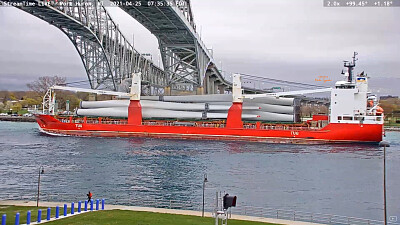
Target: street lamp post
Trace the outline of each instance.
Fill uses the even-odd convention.
[[[386,147],[390,147],[390,146],[389,142],[385,141],[381,141],[378,145],[384,148],[383,151],[383,185],[384,203],[384,224],[387,225],[387,212],[386,195]]]
[[[202,201],[203,199],[202,204],[202,217],[204,217],[205,200],[205,183],[208,182],[207,175],[208,174],[204,174],[203,186],[203,190]]]
[[[40,180],[41,174],[44,174],[44,167],[42,166],[39,167],[38,179],[38,183],[37,196],[37,207],[39,207],[39,203],[40,187]]]

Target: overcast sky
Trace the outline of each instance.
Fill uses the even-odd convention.
[[[366,71],[371,77],[371,85],[382,94],[399,94],[400,76],[400,7],[388,8],[324,8],[321,0],[200,0],[192,0],[195,21],[197,25],[197,29],[208,48],[213,48],[215,63],[225,71],[243,73],[320,85],[314,80],[319,76],[327,76],[333,80],[341,79],[342,60],[350,60],[353,52],[359,52],[359,59],[356,71]],[[66,36],[56,28],[39,19],[12,7],[0,7],[0,90],[24,90],[26,83],[40,76],[49,75],[66,76],[69,82],[87,79],[83,66],[75,49]],[[157,64],[159,52],[157,40],[152,34],[119,8],[108,8],[112,16],[127,37],[135,37],[135,46],[141,53],[151,53]]]

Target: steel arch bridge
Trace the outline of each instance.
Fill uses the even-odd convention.
[[[22,4],[16,5],[16,7],[45,21],[55,26],[68,36],[79,54],[86,71],[91,88],[96,89],[106,89],[120,91],[127,91],[132,72],[142,72],[143,93],[148,95],[189,93],[208,94],[223,93],[231,88],[232,84],[224,78],[213,62],[212,55],[200,38],[196,31],[190,0],[130,1],[125,0],[104,2],[100,0],[27,0]],[[159,68],[151,61],[135,50],[133,46],[121,32],[118,25],[112,19],[105,7],[106,3],[119,7],[129,14],[156,36],[158,40],[164,69]],[[260,92],[260,90],[246,88],[251,92]],[[9,0],[2,1],[18,3],[23,1]]]

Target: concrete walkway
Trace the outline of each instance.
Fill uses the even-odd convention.
[[[140,207],[135,206],[115,205],[110,205],[106,204],[105,207],[106,210],[120,210],[139,211],[146,212],[163,213],[180,215],[201,216],[202,212],[200,211],[184,210],[170,209],[162,208]],[[316,223],[294,221],[279,219],[259,217],[248,216],[238,215],[232,215],[231,219],[240,220],[259,222],[273,223],[277,224],[298,225],[319,225]],[[0,205],[25,206],[36,206],[36,202],[34,201],[7,200],[0,200]],[[66,202],[45,202],[41,201],[39,206],[44,207],[50,207],[63,206]],[[205,217],[212,217],[212,214],[209,212],[205,212]],[[69,207],[70,207],[70,203],[67,203]]]

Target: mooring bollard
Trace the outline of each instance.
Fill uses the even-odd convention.
[[[93,211],[93,205],[94,201],[95,200],[91,199],[90,204],[90,210]]]
[[[40,223],[41,221],[41,217],[42,213],[41,209],[38,210],[37,222]]]
[[[20,213],[16,213],[15,220],[15,225],[19,225],[20,221]]]
[[[2,223],[0,224],[5,225],[6,225],[6,214],[3,214],[2,217]]]
[[[71,215],[75,214],[74,213],[74,202],[71,202]]]
[[[82,212],[81,211],[81,201],[78,201],[78,213]]]
[[[102,210],[106,209],[105,208],[105,199],[102,199]]]
[[[99,210],[99,199],[96,199],[96,210]]]
[[[59,217],[59,206],[56,206],[55,218],[58,219]]]
[[[67,204],[64,204],[64,216],[67,216]]]
[[[89,201],[85,200],[84,205],[84,211],[87,211],[88,209],[88,202]]]
[[[27,211],[27,225],[29,225],[31,222],[31,211]]]
[[[47,211],[47,221],[49,221],[51,217],[51,208],[48,208]]]

